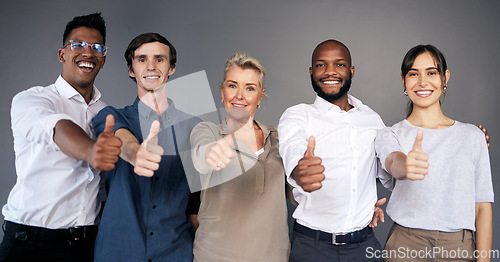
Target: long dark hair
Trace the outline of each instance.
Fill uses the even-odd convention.
[[[404,80],[406,75],[411,69],[416,58],[420,55],[427,52],[433,57],[436,63],[437,69],[440,75],[441,79],[444,84],[445,80],[445,74],[447,70],[447,65],[446,60],[444,56],[441,51],[432,45],[417,45],[409,50],[406,54],[403,60],[401,67],[401,74]],[[408,104],[407,111],[407,117],[410,116],[413,110],[413,102],[410,100]]]

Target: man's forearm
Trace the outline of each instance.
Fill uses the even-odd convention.
[[[73,122],[69,120],[61,120],[56,123],[54,130],[54,141],[58,146],[61,150],[64,153],[70,157],[85,161],[90,162],[91,152],[95,141],[90,138],[81,127],[77,125]]]
[[[135,166],[135,161],[137,152],[140,146],[137,139],[129,130],[123,128],[119,128],[115,133],[115,137],[116,136],[121,139],[122,143],[121,152],[120,157],[124,160],[128,162],[133,166]]]

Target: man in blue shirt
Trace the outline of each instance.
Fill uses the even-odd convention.
[[[106,174],[106,183],[108,190],[108,196],[96,242],[95,253],[95,261],[192,261],[192,244],[193,238],[192,229],[188,216],[197,212],[199,205],[199,196],[191,195],[181,159],[179,154],[190,148],[189,137],[191,130],[200,120],[175,108],[173,101],[166,96],[166,81],[175,72],[176,60],[176,51],[167,39],[156,33],[146,33],[138,36],[132,40],[125,53],[130,76],[137,84],[138,96],[133,104],[122,109],[106,107],[94,118],[93,125],[97,135],[104,130],[106,115],[111,114],[115,117],[115,135],[121,139],[123,143],[121,156],[114,169]]]

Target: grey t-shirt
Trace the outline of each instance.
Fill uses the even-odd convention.
[[[391,219],[402,226],[421,229],[454,232],[466,229],[475,231],[475,202],[493,202],[494,197],[491,174],[489,154],[484,135],[480,129],[475,126],[456,121],[451,127],[444,129],[427,129],[414,126],[406,119],[390,127],[385,128],[379,132],[375,144],[377,154],[384,169],[386,157],[392,152],[398,151],[408,154],[413,147],[418,129],[423,129],[422,151],[429,155],[429,164],[428,173],[423,180],[397,180],[386,210]],[[379,177],[383,182],[394,178],[390,177]]]

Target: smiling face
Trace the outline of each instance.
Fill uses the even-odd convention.
[[[227,113],[236,112],[244,109],[253,121],[256,112],[257,106],[261,101],[265,93],[265,89],[262,89],[260,81],[260,73],[253,69],[244,69],[238,66],[233,66],[227,70],[225,79],[223,83],[221,83],[221,93]]]
[[[62,77],[72,86],[81,93],[81,90],[92,88],[96,77],[105,62],[105,57],[100,57],[93,54],[89,46],[83,53],[76,52],[71,50],[71,45],[67,45],[66,47],[59,49],[58,54],[59,59],[63,64]],[[90,44],[94,44],[96,43],[103,44],[103,38],[98,30],[85,27],[80,27],[73,30],[69,35],[68,40],[76,40],[83,41]]]
[[[333,102],[346,95],[350,87],[351,79],[354,74],[354,68],[351,64],[351,57],[349,52],[346,47],[341,44],[334,41],[327,41],[317,46],[313,54],[312,61],[312,65],[309,69],[311,76],[311,81],[314,89],[318,95],[328,101]]]
[[[137,83],[139,97],[141,97],[147,93],[154,91],[167,82],[169,76],[175,72],[175,65],[171,67],[170,60],[170,51],[168,46],[159,42],[152,42],[141,45],[134,53],[131,67],[129,67],[129,75],[135,79]]]
[[[429,52],[424,52],[416,57],[414,62],[407,74],[402,78],[406,91],[410,99],[412,100],[414,109],[420,108],[439,107],[439,98],[443,92],[443,88],[447,83],[450,73],[448,69],[442,76],[439,71],[434,58]]]

